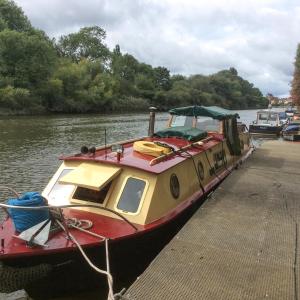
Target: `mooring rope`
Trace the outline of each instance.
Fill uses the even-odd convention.
[[[188,159],[189,158],[192,160],[193,164],[198,180],[199,185],[203,193],[204,196],[205,192],[205,189],[201,181],[200,175],[197,167],[196,164],[194,156],[186,150],[184,150],[182,151],[188,155]]]
[[[87,255],[84,251],[80,244],[72,234],[66,230],[66,229],[60,221],[56,219],[56,221],[62,229],[65,233],[66,232],[71,239],[75,244],[90,267],[100,274],[103,274],[107,276],[108,286],[109,287],[108,300],[113,300],[115,299],[113,289],[113,280],[112,276],[110,272],[109,262],[108,245],[108,240],[109,239],[105,238],[106,261],[107,270],[106,271],[99,268],[91,262],[91,261]]]

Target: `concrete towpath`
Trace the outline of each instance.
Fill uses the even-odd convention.
[[[268,141],[255,151],[245,163],[222,183],[215,192],[201,207],[168,245],[161,252],[149,267],[127,291],[125,297],[131,300],[203,299],[207,300],[224,299],[274,299],[283,300],[300,299],[300,275],[299,270],[300,254],[299,250],[300,246],[300,143],[295,143],[279,141]]]

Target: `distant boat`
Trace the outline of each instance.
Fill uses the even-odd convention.
[[[296,123],[292,122],[282,131],[282,135],[285,140],[295,141],[299,141],[300,139],[300,122]]]
[[[288,117],[292,117],[296,111],[296,109],[292,107],[288,107],[285,111],[285,112]]]
[[[249,126],[249,132],[255,134],[266,134],[275,135],[279,136],[284,124],[285,121],[286,123],[286,116],[279,112],[277,112],[270,110],[261,110],[257,112],[257,117],[255,121]]]
[[[294,113],[294,114],[291,121],[289,123],[282,131],[282,135],[285,140],[295,141],[299,141],[300,139],[300,114]]]
[[[289,121],[289,116],[285,113],[287,112],[279,112],[279,118],[280,122],[282,125],[286,125]]]

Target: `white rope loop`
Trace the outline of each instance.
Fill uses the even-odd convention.
[[[114,300],[113,283],[113,279],[111,274],[110,273],[109,261],[108,246],[108,240],[109,239],[105,238],[106,259],[106,261],[107,271],[101,269],[94,265],[86,254],[81,246],[74,236],[69,232],[68,234],[69,236],[78,248],[82,255],[86,261],[90,266],[93,269],[97,272],[101,274],[103,274],[107,276],[108,286],[109,287],[108,300]],[[56,221],[62,229],[62,230],[66,232],[66,230],[60,221],[56,220]]]

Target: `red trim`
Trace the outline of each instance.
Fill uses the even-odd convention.
[[[176,155],[167,158],[158,164],[150,166],[150,161],[155,157],[148,155],[142,154],[138,152],[133,150],[133,142],[127,144],[123,144],[124,148],[124,151],[120,161],[118,161],[116,153],[111,152],[111,148],[109,149],[103,149],[96,151],[95,155],[87,154],[78,154],[70,156],[60,157],[65,161],[85,161],[98,162],[110,164],[120,166],[127,166],[136,168],[145,171],[157,174],[161,173],[174,166],[189,158]],[[218,144],[219,142],[224,140],[223,135],[214,133],[210,133],[209,135],[211,139],[207,141],[200,147],[193,147],[187,150],[192,155],[196,155]],[[168,144],[177,150],[181,148],[190,144],[192,144],[186,140],[177,138],[145,138],[144,141],[156,141]]]

